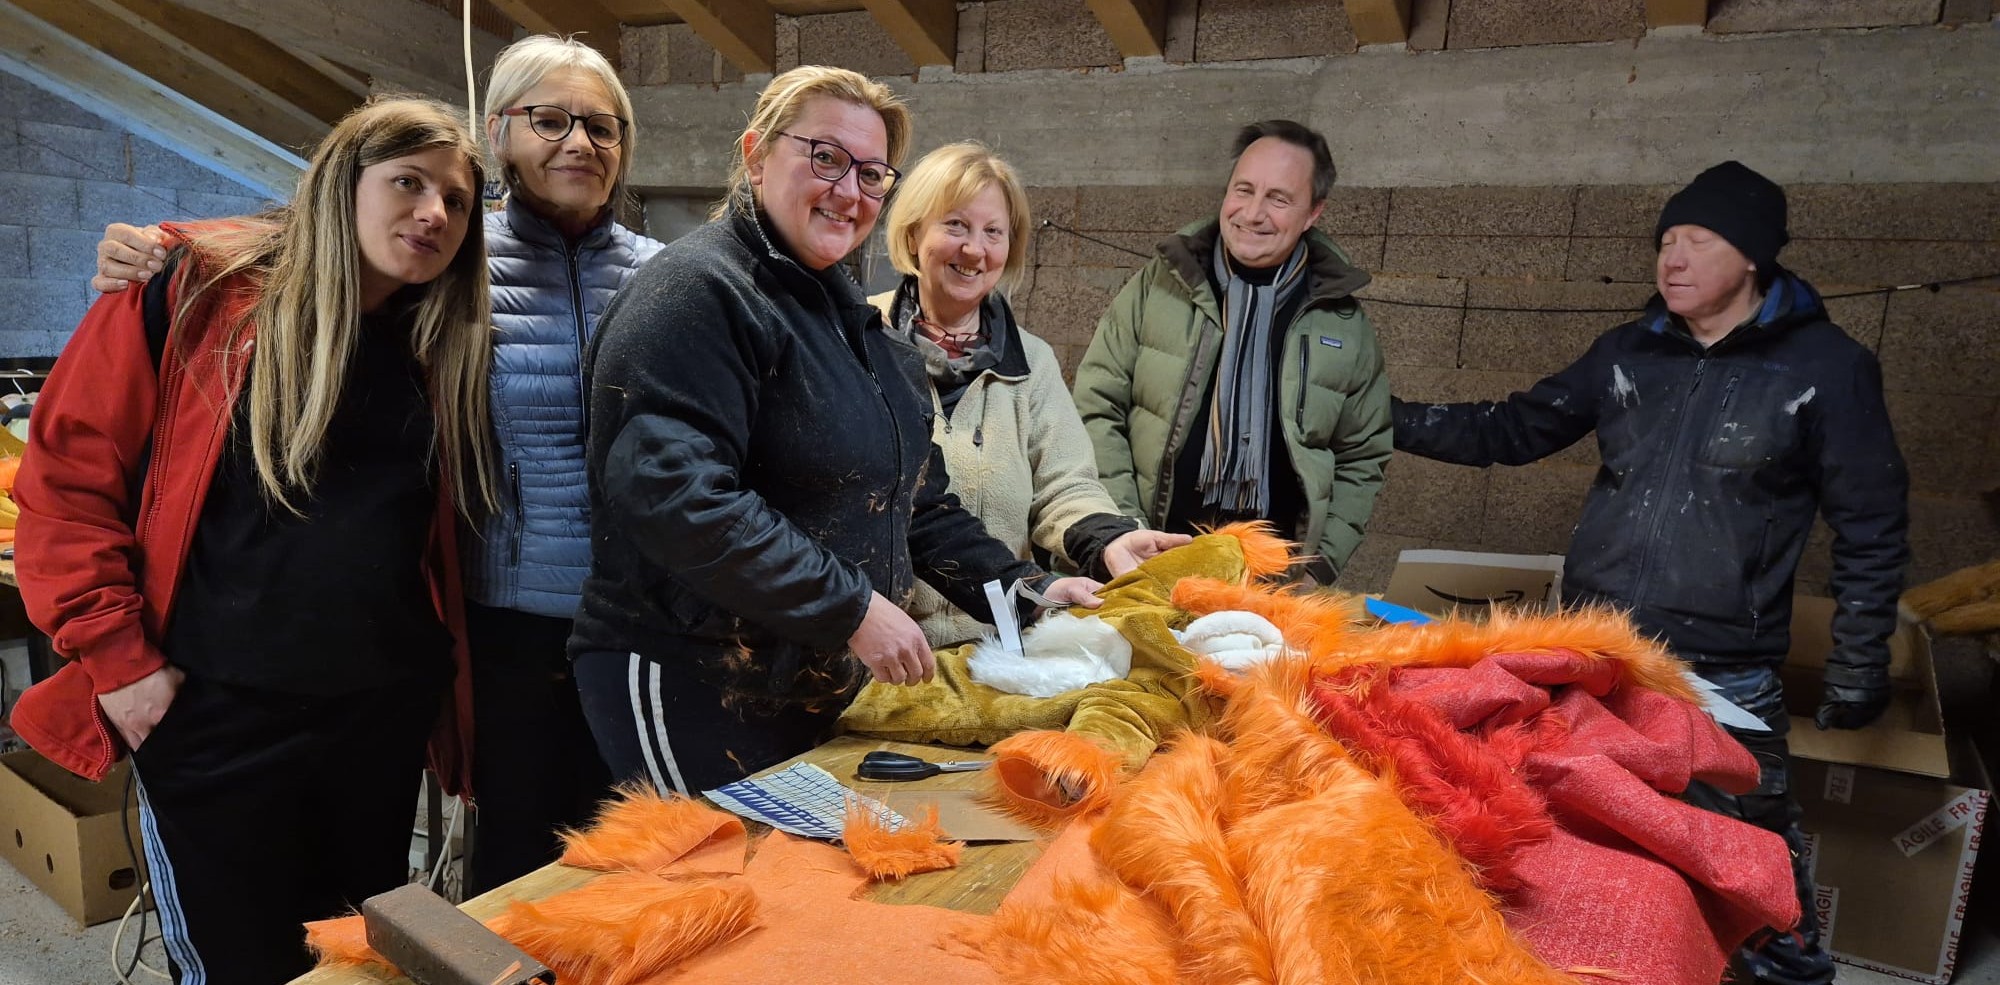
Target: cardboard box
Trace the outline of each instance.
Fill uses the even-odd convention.
[[[1832,600],[1801,597],[1795,601],[1791,654],[1783,671],[1791,719],[1792,793],[1801,805],[1825,946],[1838,961],[1938,985],[1950,981],[1992,785],[1972,748],[1949,742],[1942,726],[1929,638],[1920,626],[1904,622],[1891,640],[1894,698],[1883,718],[1866,729],[1818,731],[1810,718],[1822,692],[1820,678],[1831,643]]]
[[[80,779],[34,752],[27,750],[0,755],[0,855],[53,899],[84,927],[121,917],[145,881],[142,853],[139,867],[133,865],[125,839],[127,830],[136,849],[141,837],[137,810],[128,815],[122,810],[128,764],[121,763],[101,784]]]
[[[1388,602],[1435,615],[1444,615],[1455,609],[1482,611],[1497,606],[1540,608],[1558,603],[1564,559],[1562,555],[1515,555],[1442,550],[1403,550],[1382,598]]]

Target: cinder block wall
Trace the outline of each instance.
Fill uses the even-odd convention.
[[[94,297],[88,286],[103,225],[115,221],[145,224],[171,218],[211,217],[252,212],[265,204],[255,192],[189,161],[16,76],[0,71],[0,300],[0,358],[58,355]]]
[[[1440,309],[1369,303],[1398,396],[1426,400],[1500,399],[1575,360],[1599,333],[1626,319],[1620,314],[1539,314],[1470,310],[1476,308],[1640,308],[1652,293],[1651,228],[1671,187],[1575,187],[1337,188],[1319,225],[1375,277],[1364,297],[1442,305]],[[1869,294],[1829,302],[1834,319],[1881,358],[1890,409],[1912,477],[1913,583],[2000,555],[2000,534],[1976,496],[2000,481],[2000,281],[1971,286]],[[1780,259],[1828,295],[2000,272],[2000,184],[1801,185],[1790,188],[1793,240]],[[1475,470],[1396,454],[1368,537],[1342,581],[1355,589],[1380,590],[1399,551],[1420,546],[1511,552],[1562,552],[1598,460],[1593,438],[1532,466]],[[1098,317],[1142,258],[1056,230],[1042,228],[1031,245],[1032,275],[1015,297],[1025,326],[1051,342],[1071,373],[1095,330]],[[1124,248],[1148,251],[1165,233],[1216,210],[1221,188],[1035,188],[1036,215]],[[1801,589],[1823,594],[1830,561],[1823,526],[1801,570]]]

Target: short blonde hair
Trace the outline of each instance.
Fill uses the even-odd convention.
[[[1002,281],[1010,289],[1019,282],[1025,268],[1031,229],[1031,213],[1027,195],[1014,168],[985,145],[971,140],[942,146],[924,156],[898,184],[885,218],[887,255],[896,270],[909,276],[918,273],[918,246],[926,225],[974,198],[989,187],[998,187],[1005,201],[1010,225],[1008,254],[1003,267]]]
[[[793,126],[814,98],[832,98],[872,109],[882,118],[887,136],[888,164],[899,168],[911,141],[912,123],[907,106],[892,89],[851,70],[819,65],[803,65],[778,75],[762,90],[744,131],[737,137],[725,198],[710,211],[712,220],[725,216],[739,197],[746,200],[753,194],[748,172],[751,161],[742,154],[743,138],[754,133],[758,137],[754,154],[760,161],[773,145],[769,136]]]
[[[569,70],[598,80],[613,105],[613,112],[627,124],[618,147],[618,165],[609,201],[615,205],[625,194],[638,131],[631,99],[610,63],[598,51],[572,37],[538,34],[521,39],[501,51],[494,63],[488,85],[485,114],[490,127],[497,119],[498,129],[490,150],[509,192],[515,191],[519,179],[505,155],[509,132],[516,119],[501,113],[550,76]]]

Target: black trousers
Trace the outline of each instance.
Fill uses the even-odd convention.
[[[793,705],[747,709],[725,701],[723,691],[696,679],[683,668],[664,665],[636,654],[599,651],[581,654],[573,667],[585,714],[602,755],[617,779],[646,781],[663,795],[675,792],[692,797],[806,752],[829,737],[844,704],[832,701],[819,710]]]
[[[1785,838],[1803,914],[1795,933],[1779,933],[1756,947],[1745,947],[1737,957],[1755,981],[1769,985],[1831,985],[1835,975],[1832,959],[1820,942],[1813,884],[1806,867],[1804,838],[1797,824],[1802,812],[1789,788],[1788,741],[1789,718],[1784,706],[1782,686],[1775,665],[1717,667],[1694,665],[1696,673],[1718,686],[1722,695],[1771,726],[1770,732],[1752,732],[1724,726],[1758,761],[1761,782],[1750,794],[1732,795],[1700,782],[1691,783],[1684,797],[1689,803],[1772,831]]]
[[[336,697],[305,696],[238,687],[190,675],[158,725],[135,754],[143,836],[153,893],[175,981],[181,985],[273,985],[309,971],[313,962],[304,945],[303,922],[338,916],[373,895],[405,884],[425,744],[445,697],[442,683],[406,684]]]
[[[468,604],[466,613],[474,699],[473,789],[476,797],[466,878],[466,896],[482,893],[555,860],[560,854],[557,828],[585,826],[610,787],[610,776],[584,718],[565,649],[572,622],[513,610]]]

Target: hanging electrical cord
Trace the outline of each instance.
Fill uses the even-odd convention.
[[[1427,309],[1544,314],[1630,314],[1634,307],[1596,307],[1552,308],[1404,301],[1357,294],[1355,298],[1368,304]],[[2000,273],[1989,274],[1859,290],[1821,296],[1823,301],[1892,294],[1922,289],[1937,293],[1943,288],[2000,279]],[[1050,229],[1139,258],[1150,260],[1154,254],[1138,250],[1085,233],[1044,218],[1039,225],[1042,229]]]
[[[477,137],[482,131],[476,99],[475,70],[473,59],[472,38],[473,17],[472,0],[464,0],[462,7],[462,35],[463,57],[466,76],[468,119],[468,125]]]

